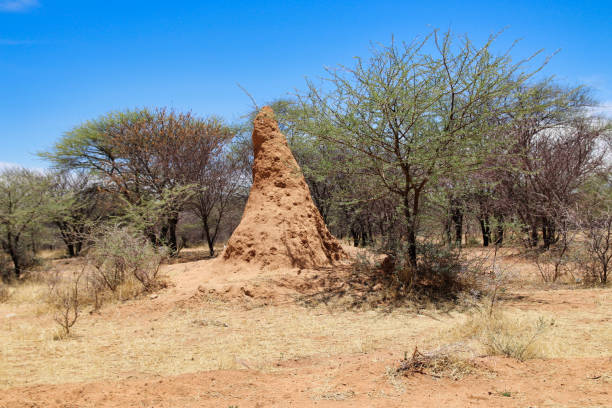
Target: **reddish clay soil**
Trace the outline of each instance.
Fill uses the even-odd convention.
[[[485,374],[466,377],[460,380],[438,379],[426,375],[416,374],[392,380],[386,373],[387,368],[396,364],[392,356],[380,354],[339,356],[328,359],[295,361],[282,364],[275,373],[262,373],[250,370],[231,370],[213,371],[169,377],[140,378],[114,382],[60,385],[45,385],[6,390],[0,396],[0,408],[42,407],[135,407],[295,407],[326,406],[367,407],[612,407],[612,391],[610,373],[612,366],[610,359],[557,359],[520,362],[498,357],[483,358],[477,362],[491,371]]]
[[[280,131],[271,107],[264,107],[254,120],[253,141],[254,150],[253,183],[241,222],[232,235],[222,256],[228,262],[253,264],[272,269],[292,267],[307,268],[330,266],[342,261],[345,255],[338,241],[329,233],[318,210],[312,200],[309,189],[299,166],[291,153],[285,137]]]

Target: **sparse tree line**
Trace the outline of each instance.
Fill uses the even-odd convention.
[[[583,87],[566,88],[537,74],[546,61],[533,67],[537,54],[525,60],[513,61],[509,51],[498,56],[492,49],[496,36],[478,47],[468,39],[434,32],[420,41],[374,48],[369,59],[358,59],[353,66],[329,69],[322,85],[309,81],[305,92],[271,104],[307,179],[313,199],[333,234],[358,246],[369,246],[388,254],[395,267],[409,282],[417,282],[435,250],[456,251],[477,235],[482,246],[523,245],[538,263],[544,280],[556,280],[566,272],[569,263],[580,264],[592,279],[606,283],[612,255],[612,189],[610,174],[611,121],[589,114],[595,103]],[[239,221],[251,181],[250,115],[240,126],[230,126],[220,120],[161,108],[114,112],[80,125],[63,135],[52,149],[42,154],[54,170],[44,173],[23,169],[4,169],[0,174],[0,243],[12,267],[3,267],[4,279],[19,275],[35,261],[35,252],[47,244],[61,239],[69,256],[76,256],[94,244],[104,226],[124,225],[141,234],[152,247],[166,246],[175,255],[183,245],[199,241],[206,244],[212,257],[216,243],[228,236]]]

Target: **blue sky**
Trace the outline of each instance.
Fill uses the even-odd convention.
[[[586,84],[593,88],[595,95],[612,113],[612,1],[546,1],[542,0],[488,1],[229,1],[124,1],[0,0],[0,163],[14,163],[31,167],[45,167],[34,153],[48,148],[66,131],[83,122],[112,110],[140,107],[167,106],[182,110],[190,109],[201,116],[217,114],[233,122],[249,111],[252,103],[236,84],[244,86],[260,104],[304,88],[305,77],[316,78],[324,74],[323,67],[350,63],[354,56],[367,56],[371,43],[389,43],[391,36],[406,41],[426,34],[435,27],[467,35],[481,43],[491,34],[507,27],[498,43],[500,51],[516,39],[522,39],[514,54],[518,59],[543,48],[547,54],[560,50],[543,72],[566,84]]]

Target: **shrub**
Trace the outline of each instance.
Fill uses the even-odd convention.
[[[446,246],[429,243],[420,243],[417,247],[419,256],[418,261],[418,273],[421,279],[426,281],[428,285],[445,289],[460,289],[460,276],[467,266],[466,260],[462,259],[460,251],[455,248],[450,248]]]
[[[416,272],[410,263],[406,243],[400,243],[397,247],[387,252],[388,256],[384,263],[383,268],[394,276],[401,285],[411,288],[415,286],[426,287],[444,294],[452,294],[469,287],[473,281],[470,276],[476,273],[479,268],[477,262],[469,261],[462,255],[459,249],[431,243],[418,243],[417,248],[418,257]]]
[[[540,316],[536,320],[519,316],[511,316],[506,312],[496,310],[495,313],[480,311],[471,315],[465,323],[456,329],[455,335],[463,340],[469,338],[477,341],[484,347],[487,354],[492,355],[502,355],[520,360],[543,357],[540,346],[540,337],[554,324],[554,320],[548,320]]]
[[[82,277],[84,273],[84,269],[79,272],[76,272],[67,280],[50,279],[49,284],[49,294],[48,299],[54,311],[54,321],[62,328],[62,333],[57,338],[64,338],[70,335],[70,330],[76,322],[81,312],[80,283]]]
[[[144,291],[151,291],[159,288],[161,284],[158,278],[160,265],[167,252],[164,248],[155,248],[142,234],[132,231],[125,227],[111,226],[103,229],[95,235],[88,256],[89,263],[94,267],[89,282],[94,291],[99,291],[104,287],[114,292],[129,279],[134,279],[141,284]]]

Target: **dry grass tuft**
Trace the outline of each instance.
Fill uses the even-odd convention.
[[[9,299],[11,296],[11,292],[9,288],[5,285],[0,282],[0,303],[6,303]]]
[[[533,314],[495,310],[491,313],[480,310],[471,314],[463,324],[451,330],[453,338],[461,340],[475,340],[479,345],[481,350],[487,355],[502,355],[520,360],[551,357],[548,351],[554,342],[554,336],[544,336],[555,327],[555,321],[541,316],[534,317]]]

